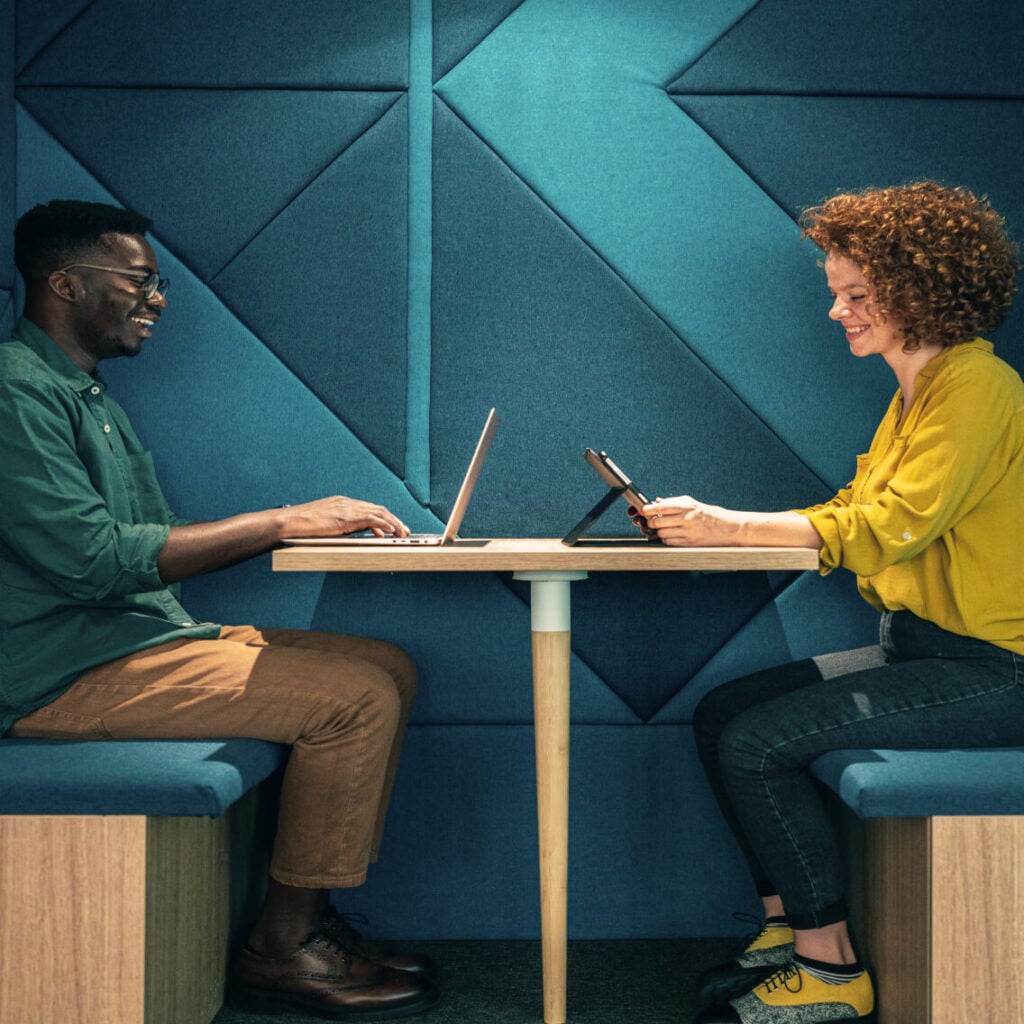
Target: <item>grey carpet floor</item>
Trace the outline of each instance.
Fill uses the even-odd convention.
[[[690,1024],[696,1012],[693,983],[700,972],[736,952],[737,939],[621,940],[570,941],[568,959],[567,1024]],[[441,965],[442,1001],[425,1014],[406,1019],[427,1024],[543,1024],[540,944],[536,941],[439,941],[410,943],[410,947],[428,954]],[[225,1008],[215,1018],[213,1024],[292,1024],[312,1019],[289,1015],[269,1016],[238,1012]]]

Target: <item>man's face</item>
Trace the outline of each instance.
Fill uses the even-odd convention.
[[[107,270],[76,268],[74,272],[82,281],[84,292],[76,307],[75,326],[79,345],[85,354],[95,361],[122,356],[136,356],[141,349],[143,340],[151,337],[153,328],[167,304],[165,297],[159,291],[147,300],[138,282],[158,270],[155,253],[143,235],[106,234],[102,237],[108,248],[87,262],[131,272],[127,275]]]

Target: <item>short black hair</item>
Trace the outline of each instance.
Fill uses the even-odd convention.
[[[27,286],[78,259],[102,244],[101,236],[108,233],[144,235],[152,225],[150,219],[136,212],[107,204],[74,200],[56,199],[32,208],[18,220],[14,233],[15,244],[14,253],[15,264]]]

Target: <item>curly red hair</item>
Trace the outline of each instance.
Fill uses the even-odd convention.
[[[798,220],[804,237],[808,237],[826,253],[833,252],[855,261],[874,290],[881,312],[903,322],[907,352],[936,341],[947,348],[1001,324],[1010,309],[1016,289],[1015,279],[1019,269],[1017,246],[1006,235],[1004,219],[983,199],[963,187],[945,187],[929,180],[902,186],[841,194],[803,212]]]

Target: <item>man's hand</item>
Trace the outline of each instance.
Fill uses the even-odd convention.
[[[197,522],[172,528],[157,558],[158,572],[165,583],[172,583],[237,563],[270,550],[287,537],[330,537],[368,530],[379,536],[391,533],[404,537],[410,532],[407,526],[384,506],[342,496],[335,496],[301,504],[248,513],[213,522]]]
[[[377,536],[392,534],[406,537],[410,532],[407,526],[384,506],[343,496],[333,496],[298,505],[286,506],[286,532],[281,536],[339,536],[369,529]]]

